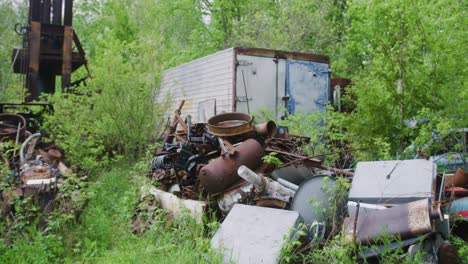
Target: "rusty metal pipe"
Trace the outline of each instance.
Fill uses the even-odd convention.
[[[237,170],[242,164],[252,169],[258,167],[262,163],[261,159],[264,154],[264,149],[255,139],[249,139],[234,148],[235,152],[235,155],[223,155],[213,160],[202,168],[199,174],[199,178],[201,186],[206,192],[213,194],[221,192],[228,188],[241,179],[237,174]]]
[[[268,121],[260,124],[255,125],[253,129],[258,135],[263,136],[269,137],[273,137],[276,135],[277,131],[277,127],[275,122],[271,120]]]
[[[262,193],[267,196],[271,198],[281,200],[287,202],[293,197],[296,191],[288,188],[270,179],[256,173],[245,166],[240,166],[237,172],[239,175],[241,177],[252,184],[258,193]]]

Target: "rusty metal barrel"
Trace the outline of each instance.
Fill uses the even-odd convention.
[[[264,149],[255,139],[249,139],[235,147],[235,154],[230,156],[224,155],[213,160],[206,165],[200,170],[199,177],[201,187],[207,192],[212,194],[219,193],[223,191],[241,179],[237,173],[237,169],[242,165],[244,165],[251,169],[254,169],[261,165],[262,161],[261,160],[264,154]]]

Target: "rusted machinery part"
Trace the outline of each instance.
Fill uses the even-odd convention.
[[[28,181],[26,180],[39,179],[47,179],[52,178],[52,176],[49,170],[46,168],[42,166],[36,166],[30,170],[25,172],[21,174],[21,179],[22,183],[26,183]]]
[[[460,263],[458,253],[456,248],[448,241],[444,241],[439,247],[437,251],[438,255],[438,259],[440,264],[456,264]]]
[[[244,133],[249,132],[253,127],[252,123],[253,121],[253,116],[249,115],[250,114],[233,112],[231,113],[225,113],[213,116],[207,121],[208,129],[212,134],[219,136],[233,136],[240,135]]]
[[[256,201],[256,206],[266,207],[282,209],[286,209],[288,207],[288,203],[284,201],[278,200],[276,199],[267,198],[263,199],[260,199]]]
[[[386,227],[388,235],[399,235],[403,239],[407,239],[431,232],[432,229],[431,220],[440,216],[437,214],[433,213],[429,198],[420,200],[386,209],[374,211],[367,213],[361,212],[357,218],[355,237],[356,241],[365,244],[372,243],[378,240],[382,235],[382,229]],[[354,225],[355,215],[345,219],[344,226],[344,232],[346,237],[352,239],[354,234]]]
[[[7,138],[8,138],[15,141],[18,129],[18,125],[20,122],[20,136],[23,140],[26,130],[26,122],[25,118],[21,115],[13,114],[9,114],[3,113],[5,114],[0,114],[0,139]]]
[[[255,125],[253,128],[253,129],[258,135],[267,137],[271,138],[275,136],[277,132],[277,127],[275,122],[271,120],[268,121],[260,124]]]
[[[466,185],[468,185],[468,171],[464,171],[463,169],[459,167],[455,173],[454,175],[453,182],[454,186],[457,187],[463,187]]]
[[[252,169],[258,167],[262,163],[261,159],[264,154],[264,149],[255,139],[249,139],[235,147],[235,155],[225,156],[221,156],[211,161],[200,170],[199,177],[201,187],[208,193],[214,194],[222,192],[241,179],[237,174],[237,170],[242,164]]]
[[[24,151],[29,142],[35,138],[41,137],[41,134],[39,133],[35,133],[37,134],[33,134],[26,139],[23,143],[22,145],[19,153],[20,157],[20,162],[23,163],[25,162],[25,156]]]

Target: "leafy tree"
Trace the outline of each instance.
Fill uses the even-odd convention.
[[[352,77],[355,84],[351,91],[357,98],[356,111],[349,116],[349,130],[357,144],[374,145],[375,138],[389,143],[394,154],[401,151],[410,141],[410,132],[405,126],[405,120],[415,117],[422,108],[429,108],[434,115],[448,116],[453,115],[462,116],[458,120],[460,125],[466,124],[467,118],[463,105],[467,102],[465,79],[466,73],[466,60],[463,49],[459,49],[466,37],[466,30],[462,29],[466,22],[463,2],[439,1],[435,3],[424,1],[407,1],[393,0],[391,1],[349,1],[348,18],[351,22],[344,39],[345,43],[344,48],[336,54],[337,61],[334,65],[340,74]]]
[[[1,0],[0,3],[0,101],[13,100],[22,100],[22,95],[20,78],[18,76],[14,76],[12,69],[12,53],[13,47],[21,45],[21,36],[15,33],[15,29],[19,30],[21,25],[24,25],[26,18],[25,6],[20,4],[18,1],[8,0]]]

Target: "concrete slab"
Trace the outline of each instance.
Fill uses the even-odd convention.
[[[300,222],[300,218],[297,212],[285,210],[236,204],[230,212],[213,238],[211,242],[212,248],[223,250],[224,259],[224,263],[239,263],[243,264],[256,263],[278,263],[280,259],[280,252],[287,238],[291,238],[293,228],[297,228]]]

